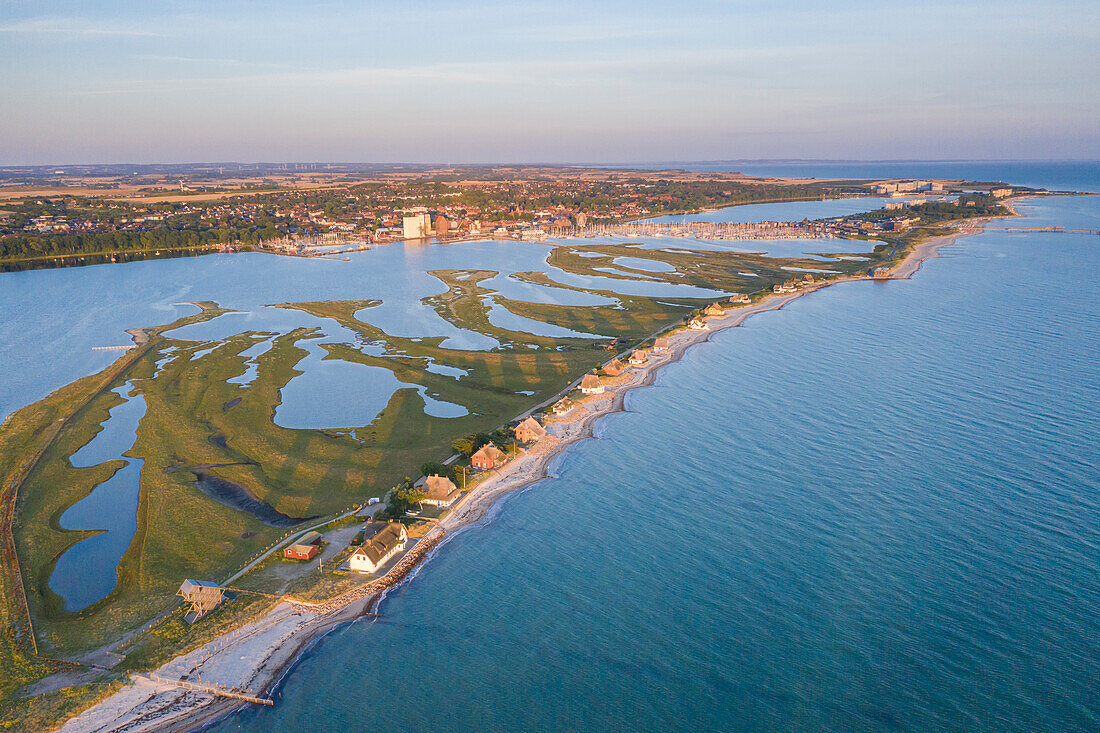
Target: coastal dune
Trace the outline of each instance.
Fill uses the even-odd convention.
[[[644,366],[630,368],[622,379],[597,398],[584,401],[584,407],[549,423],[547,436],[473,488],[437,526],[433,527],[393,569],[377,581],[313,607],[283,600],[261,618],[169,662],[149,675],[135,675],[125,688],[66,722],[59,730],[71,733],[98,731],[186,731],[199,729],[249,703],[199,690],[180,688],[174,681],[183,680],[245,691],[254,696],[270,695],[299,658],[318,639],[339,625],[372,615],[387,592],[414,576],[419,567],[456,533],[481,521],[501,497],[547,477],[551,463],[569,445],[593,436],[595,423],[604,416],[623,409],[627,392],[653,383],[660,368],[680,359],[689,348],[708,340],[713,333],[741,325],[751,315],[779,309],[807,294],[841,282],[868,279],[851,277],[823,282],[793,293],[770,295],[753,304],[732,309],[707,319],[707,330],[682,329],[670,334],[668,351],[652,355]],[[908,278],[917,272],[922,262],[959,237],[982,231],[980,226],[969,225],[956,232],[924,241],[891,271],[887,279]]]

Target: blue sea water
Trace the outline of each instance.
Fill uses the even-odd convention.
[[[378,621],[352,623],[323,639],[284,681],[274,708],[247,711],[216,726],[218,731],[321,730],[1094,731],[1100,729],[1100,410],[1100,298],[1093,284],[1100,269],[1100,240],[1095,235],[993,231],[957,241],[908,281],[849,283],[827,289],[714,336],[627,399],[627,409],[598,423],[598,438],[573,445],[556,464],[554,476],[506,499],[487,521],[453,537],[402,591],[386,598]],[[1025,207],[1033,221],[1100,229],[1100,199],[1036,200]]]
[[[693,170],[739,172],[749,175],[801,178],[861,179],[866,178],[936,178],[1002,182],[1055,191],[1083,191],[1100,192],[1100,178],[1097,174],[1100,161],[1086,160],[1042,161],[1037,160],[937,161],[796,161],[745,160],[741,161],[680,162],[661,162],[630,166],[649,169],[679,168]]]

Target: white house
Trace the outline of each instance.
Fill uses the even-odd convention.
[[[403,524],[395,522],[390,522],[370,539],[353,552],[349,559],[349,566],[351,570],[359,572],[373,573],[397,554],[405,549],[408,538],[407,530]]]
[[[445,476],[432,475],[426,477],[422,485],[426,497],[421,500],[422,504],[444,507],[450,506],[459,496],[461,492],[453,482]]]
[[[590,395],[603,393],[605,389],[597,375],[589,373],[582,378],[580,389],[583,394]]]

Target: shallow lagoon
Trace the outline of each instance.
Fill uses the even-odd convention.
[[[211,339],[232,334],[231,319],[237,319],[239,331],[279,331],[280,318],[261,306],[284,302],[380,299],[383,304],[360,311],[356,316],[396,336],[444,336],[447,348],[488,349],[497,344],[490,337],[456,328],[420,301],[425,296],[441,293],[445,286],[428,271],[454,269],[485,269],[501,273],[482,283],[506,297],[534,302],[579,305],[607,304],[603,296],[522,282],[508,276],[516,272],[545,272],[562,284],[621,293],[667,297],[721,297],[719,292],[696,288],[601,277],[585,278],[550,267],[545,261],[552,247],[534,242],[485,240],[449,244],[383,245],[348,255],[350,262],[252,253],[230,254],[0,274],[0,311],[7,315],[0,323],[0,361],[6,365],[8,377],[0,383],[0,418],[82,376],[101,370],[119,356],[115,351],[93,351],[92,347],[130,343],[124,329],[168,323],[195,310],[187,301],[215,301],[224,307],[242,310],[246,314],[222,316],[211,330],[195,329],[187,337]],[[761,204],[742,216],[779,219],[780,209],[760,208],[786,204]],[[642,239],[643,243],[703,248],[706,244],[666,238]]]
[[[106,597],[117,585],[117,566],[130,544],[137,526],[136,517],[140,492],[140,477],[143,461],[122,455],[134,445],[138,424],[146,409],[144,397],[139,394],[131,396],[132,382],[114,391],[127,400],[111,409],[101,431],[70,457],[73,467],[89,467],[120,459],[126,463],[110,477],[96,486],[89,495],[69,507],[58,520],[61,527],[72,530],[96,530],[100,532],[79,541],[60,556],[48,581],[50,589],[63,599],[65,611],[76,611]]]

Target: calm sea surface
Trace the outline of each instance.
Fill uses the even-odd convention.
[[[500,503],[489,520],[454,537],[412,582],[384,603],[382,621],[352,623],[322,640],[284,682],[276,708],[241,713],[217,730],[643,730],[1094,731],[1100,729],[1100,342],[1100,236],[993,231],[957,242],[909,281],[840,284],[716,335],[627,399],[628,411],[602,420],[597,439],[574,445],[558,462],[555,475]],[[522,286],[506,273],[547,268],[543,245],[475,245],[375,249],[347,264],[246,254],[0,275],[0,417],[117,357],[90,347],[124,342],[123,328],[167,322],[193,309],[180,301],[210,298],[248,312],[188,330],[187,338],[215,339],[236,331],[296,328],[303,316],[261,307],[271,302],[380,297],[385,304],[364,315],[388,330],[473,339],[421,307],[420,297],[443,289],[429,268],[491,266],[502,273],[491,286],[525,299],[572,298],[568,291]],[[1100,190],[1100,168],[930,164],[914,175],[996,178],[1029,185]],[[1100,229],[1100,196],[1025,203],[1026,217],[1002,225]],[[826,167],[802,175],[909,175],[903,172]],[[118,426],[120,451],[131,434]],[[329,414],[285,419],[325,420]]]
[[[489,521],[455,536],[403,591],[384,602],[382,621],[353,623],[322,640],[284,682],[275,708],[239,714],[217,730],[641,730],[1094,731],[1100,728],[1100,420],[1100,298],[1093,284],[1100,269],[1100,239],[1087,235],[991,232],[951,245],[910,281],[838,285],[713,337],[628,400],[628,411],[600,422],[598,438],[571,447],[553,477],[505,500]],[[1073,227],[1100,228],[1100,199],[1076,198],[1029,204],[1028,216]]]

